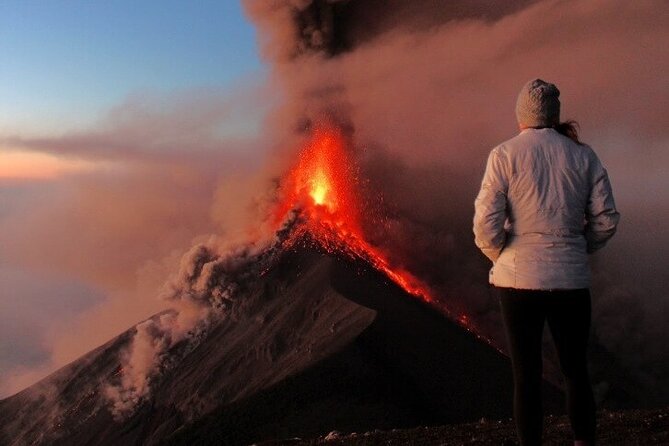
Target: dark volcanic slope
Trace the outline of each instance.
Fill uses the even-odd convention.
[[[303,249],[284,253],[271,269],[254,283],[190,354],[154,381],[151,396],[128,420],[117,422],[110,415],[107,403],[100,397],[100,388],[117,373],[119,353],[134,335],[134,328],[19,394],[0,402],[0,444],[237,444],[294,436],[317,436],[332,430],[354,431],[416,426],[420,424],[438,424],[509,415],[511,404],[511,379],[507,360],[502,355],[361,263],[329,257],[315,250]],[[551,401],[558,399],[552,390]]]

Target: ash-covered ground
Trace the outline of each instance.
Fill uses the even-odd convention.
[[[321,437],[310,439],[288,439],[258,443],[257,446],[380,446],[446,446],[475,445],[482,446],[517,445],[513,422],[509,419],[499,420],[490,420],[483,418],[479,422],[465,424],[436,426],[421,426],[410,429],[399,429],[344,433],[334,431]],[[665,445],[669,444],[669,408],[656,409],[634,410],[616,412],[604,410],[598,413],[598,444],[616,446]],[[559,446],[571,443],[571,435],[569,422],[566,416],[547,416],[544,422],[544,446]]]

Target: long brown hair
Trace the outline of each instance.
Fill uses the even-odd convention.
[[[569,120],[562,122],[555,125],[553,127],[557,132],[563,135],[568,137],[578,144],[583,146],[583,143],[579,140],[578,136],[579,124],[574,120]]]

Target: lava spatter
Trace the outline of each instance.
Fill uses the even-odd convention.
[[[366,241],[361,222],[361,202],[359,190],[360,186],[357,167],[349,151],[346,138],[339,129],[325,126],[316,128],[300,152],[296,164],[288,173],[282,183],[282,199],[276,211],[276,221],[282,223],[293,210],[298,209],[302,218],[301,227],[294,229],[292,238],[307,230],[327,251],[343,253],[363,258],[385,274],[407,292],[429,303],[436,303],[427,286],[407,271],[392,267],[388,259],[381,250]]]

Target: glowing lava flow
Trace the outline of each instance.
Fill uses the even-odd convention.
[[[409,272],[392,266],[383,252],[366,241],[361,224],[358,174],[357,169],[347,150],[346,139],[336,127],[322,127],[314,130],[311,138],[300,151],[298,161],[281,183],[281,200],[276,210],[275,223],[280,226],[291,218],[293,211],[297,211],[300,216],[284,246],[290,246],[307,232],[326,250],[365,260],[408,293],[422,300],[441,311],[476,337],[502,352],[491,340],[478,333],[468,316],[464,314],[456,315],[443,303],[434,298],[429,287]]]
[[[346,140],[339,130],[325,127],[315,130],[310,141],[301,150],[298,161],[282,183],[283,199],[277,210],[277,223],[285,221],[292,210],[299,209],[304,219],[303,225],[295,233],[294,238],[306,230],[319,241],[327,250],[359,257],[369,262],[407,292],[429,303],[436,304],[427,286],[407,271],[393,268],[383,253],[365,240],[360,222],[357,173],[355,166],[346,150]]]

